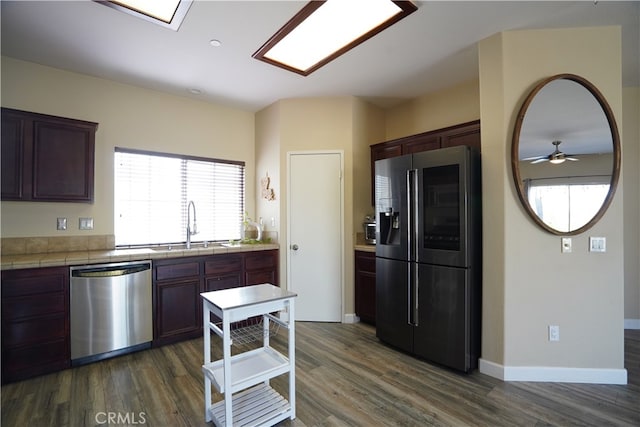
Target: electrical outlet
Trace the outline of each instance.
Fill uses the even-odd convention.
[[[57,230],[66,230],[67,228],[67,218],[63,217],[58,217],[57,220]]]
[[[589,240],[589,251],[592,252],[606,252],[606,238],[604,237],[590,237]]]
[[[568,237],[563,237],[561,240],[561,248],[562,253],[571,253],[572,251],[572,239]]]
[[[82,230],[92,230],[93,228],[93,218],[89,217],[87,218],[79,218],[79,229]]]
[[[559,327],[558,325],[549,325],[548,330],[548,337],[549,341],[558,341],[560,340],[560,336]]]

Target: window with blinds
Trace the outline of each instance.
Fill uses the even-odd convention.
[[[555,229],[561,231],[575,230],[584,226],[598,213],[608,194],[610,185],[610,175],[602,175],[598,176],[580,176],[572,177],[527,179],[524,183],[528,196],[529,204],[543,222]]]
[[[193,201],[196,208],[195,217],[198,233],[192,236],[192,242],[207,241],[223,241],[241,238],[241,231],[244,209],[245,168],[244,162],[202,158],[115,148],[115,186],[114,190],[115,244],[119,247],[182,243],[186,241],[186,234],[189,202]],[[191,219],[193,227],[194,214],[192,208]]]

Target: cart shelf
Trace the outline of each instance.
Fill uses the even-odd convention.
[[[289,417],[290,404],[287,400],[271,387],[265,384],[261,384],[234,395],[232,399],[234,426],[242,426],[244,427],[265,425],[267,423],[274,424]],[[224,401],[220,401],[209,408],[209,413],[212,418],[218,420],[222,426],[226,424],[226,418]]]
[[[232,379],[231,388],[231,392],[234,393],[269,379],[289,372],[290,367],[288,358],[278,352],[270,347],[262,347],[257,349],[236,355],[231,357],[231,375]],[[225,393],[224,386],[224,362],[222,359],[217,361],[203,366],[203,371],[220,393]]]

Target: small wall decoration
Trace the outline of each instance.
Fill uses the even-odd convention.
[[[271,201],[275,200],[275,195],[274,191],[270,186],[270,179],[267,172],[265,177],[261,179],[261,193],[263,198],[269,201]]]

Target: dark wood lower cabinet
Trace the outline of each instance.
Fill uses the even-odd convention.
[[[70,345],[69,266],[15,270],[3,270],[1,277],[1,298],[2,384],[61,370],[71,366]],[[278,286],[278,249],[240,253],[153,260],[154,336],[153,345],[157,346],[202,336],[202,292],[231,288],[267,282]]]
[[[154,261],[154,313],[155,325],[153,346],[157,346],[201,336],[202,332],[202,302],[200,294],[204,292],[226,289],[267,282],[277,285],[277,271],[278,249],[245,253],[223,254],[210,256],[179,258]]]
[[[376,319],[376,270],[375,253],[363,251],[355,251],[355,308],[356,314],[363,322],[375,325]]]
[[[165,283],[157,283],[156,288],[157,296],[156,331],[155,344],[165,344],[201,335],[201,310],[199,298],[201,287],[199,277],[195,279]]]
[[[278,270],[277,266],[278,262],[278,251],[269,251],[269,253],[245,253],[245,285],[250,285],[268,283],[276,285],[278,284],[278,278],[277,274]]]
[[[154,300],[155,304],[154,319],[154,345],[161,345],[195,337],[200,334],[202,321],[200,315],[199,296],[203,288],[201,281],[201,260],[189,257],[154,261]]]
[[[214,291],[240,287],[243,286],[243,274],[244,256],[241,254],[228,254],[226,255],[220,255],[209,259],[205,261],[205,291]],[[210,320],[215,323],[221,322],[221,319],[212,314]]]
[[[243,254],[226,254],[216,256],[206,260],[204,269],[205,279],[205,291],[214,291],[243,286],[242,274],[243,268]]]
[[[12,382],[64,369],[70,367],[69,314],[69,278],[68,267],[56,267],[52,268],[43,268],[2,271],[2,383]]]

